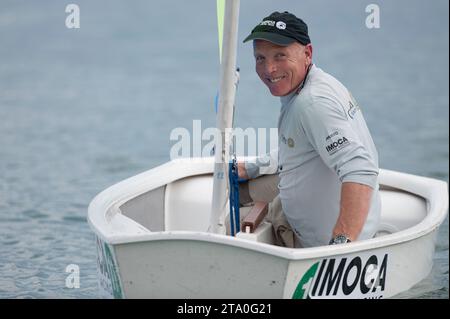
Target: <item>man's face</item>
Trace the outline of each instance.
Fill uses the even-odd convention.
[[[256,62],[256,71],[260,78],[268,87],[272,95],[277,96],[285,96],[297,89],[304,78],[312,58],[312,48],[311,44],[304,46],[297,42],[295,42],[287,46],[280,46],[268,41],[260,40],[254,40],[254,54]]]

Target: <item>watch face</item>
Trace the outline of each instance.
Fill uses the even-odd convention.
[[[330,241],[330,244],[339,244],[351,242],[350,241],[345,235],[340,234],[336,236]]]

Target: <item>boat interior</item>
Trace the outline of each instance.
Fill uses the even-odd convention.
[[[181,230],[185,231],[206,232],[209,226],[213,181],[212,174],[202,174],[183,178],[157,188],[149,190],[137,196],[128,199],[119,207],[121,214],[133,220],[152,232],[171,231]],[[376,237],[388,235],[411,227],[421,222],[427,215],[428,207],[426,199],[417,195],[384,185],[380,185],[382,205],[382,220]],[[274,244],[273,232],[270,222],[263,220],[253,228],[247,227],[235,236],[245,239],[270,244]],[[255,205],[251,204],[240,208],[241,220],[250,215],[251,211],[256,209]],[[262,207],[257,207],[261,211]],[[229,225],[229,216],[227,221]]]

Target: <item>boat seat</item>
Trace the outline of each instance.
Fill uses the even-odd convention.
[[[272,227],[271,222],[263,221],[268,212],[268,202],[255,202],[252,207],[241,207],[241,213],[243,217],[241,220],[241,231],[235,235],[236,237],[253,241],[265,243],[269,244],[273,244],[274,242]]]
[[[249,233],[253,233],[263,220],[266,215],[267,215],[268,211],[268,203],[266,202],[255,202],[249,213],[245,216],[241,223],[241,228],[244,232]]]

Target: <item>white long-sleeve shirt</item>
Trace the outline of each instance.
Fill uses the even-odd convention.
[[[295,92],[281,98],[282,105],[278,123],[279,142],[278,155],[272,151],[270,155],[272,161],[278,157],[278,172],[280,179],[279,188],[283,211],[298,236],[303,247],[310,247],[328,244],[340,211],[341,184],[346,181],[369,185],[373,190],[370,208],[367,219],[358,239],[365,239],[373,237],[380,221],[381,207],[378,182],[378,154],[364,119],[360,108],[350,92],[336,79],[313,65],[308,74],[303,87],[299,93]],[[261,174],[261,162],[246,163],[246,169],[249,176],[254,178]]]

